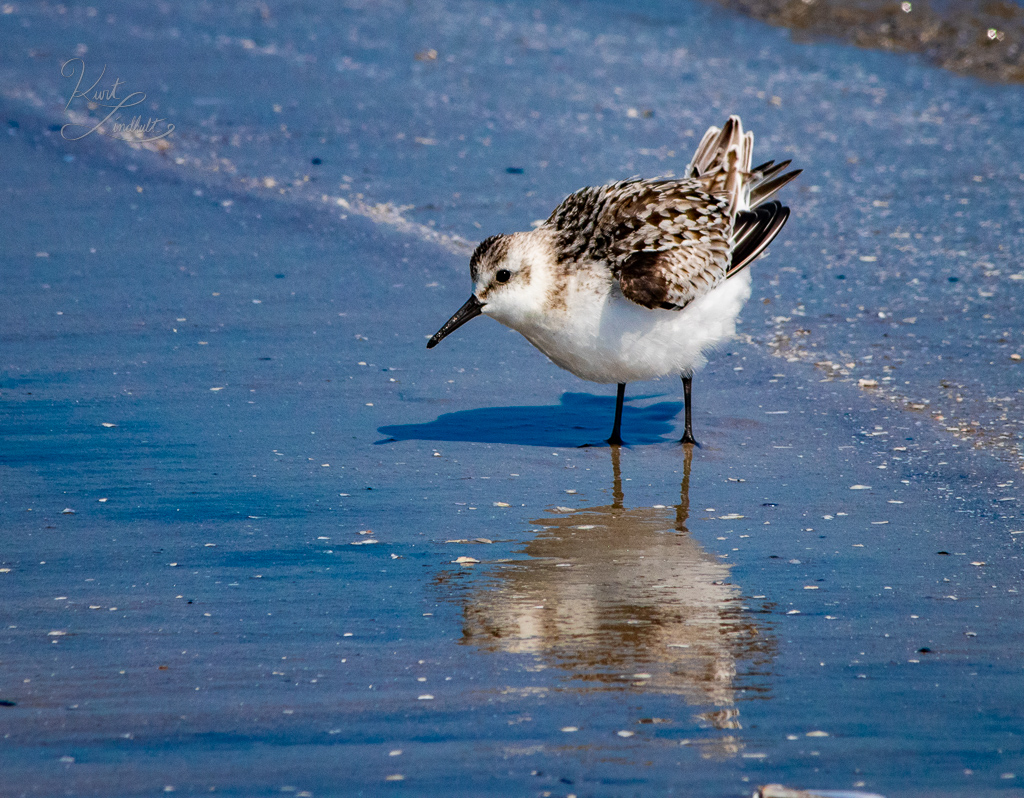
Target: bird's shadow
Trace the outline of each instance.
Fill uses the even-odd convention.
[[[378,428],[378,432],[387,437],[378,444],[410,440],[491,443],[540,446],[569,447],[603,444],[611,430],[616,398],[582,393],[565,392],[557,405],[498,407],[480,408],[444,414],[427,423],[386,425]],[[665,436],[676,431],[673,422],[683,407],[680,402],[662,402],[641,407],[623,406],[622,435],[627,444],[652,444],[665,442]],[[639,396],[634,401],[651,397]]]

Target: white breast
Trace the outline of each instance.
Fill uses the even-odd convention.
[[[627,383],[667,375],[691,375],[706,364],[706,353],[735,335],[735,319],[751,292],[750,270],[744,270],[681,310],[651,310],[626,300],[614,284],[608,291],[582,290],[582,286],[569,286],[563,306],[545,313],[503,322],[516,329],[556,364],[584,379],[600,383]]]

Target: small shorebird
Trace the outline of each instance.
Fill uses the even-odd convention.
[[[748,265],[764,251],[787,221],[790,209],[768,198],[797,176],[800,170],[784,172],[790,161],[752,166],[753,132],[744,133],[738,116],[733,115],[721,129],[710,127],[682,178],[631,179],[599,187],[585,187],[566,198],[542,225],[533,231],[491,236],[479,245],[469,261],[474,293],[426,344],[429,349],[466,322],[483,313],[520,332],[557,365],[588,381],[618,384],[614,424],[609,443],[619,444],[625,383],[680,373],[684,387],[685,431],[681,442],[693,444],[691,387],[694,373],[706,363],[706,352],[735,334],[735,319],[751,293]]]

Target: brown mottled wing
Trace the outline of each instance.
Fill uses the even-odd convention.
[[[655,181],[633,180],[598,188],[584,189],[566,199],[547,222],[558,233],[558,246],[564,265],[603,262],[611,269],[627,299],[648,308],[680,309],[724,281],[730,264],[732,223],[728,197],[709,195],[697,179]]]

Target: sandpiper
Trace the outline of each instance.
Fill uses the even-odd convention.
[[[785,172],[791,161],[767,162],[751,169],[753,132],[744,133],[740,117],[733,115],[722,128],[708,128],[682,178],[632,179],[577,191],[565,199],[542,225],[532,231],[492,236],[481,243],[471,257],[470,269],[474,287],[471,297],[426,344],[429,349],[466,322],[483,313],[521,333],[557,365],[588,381],[618,384],[614,424],[608,443],[622,444],[620,430],[625,384],[680,373],[684,387],[685,429],[681,442],[693,444],[691,387],[694,373],[706,364],[706,353],[735,334],[735,319],[751,292],[749,265],[765,250],[789,218],[789,208],[768,199],[801,172]]]

